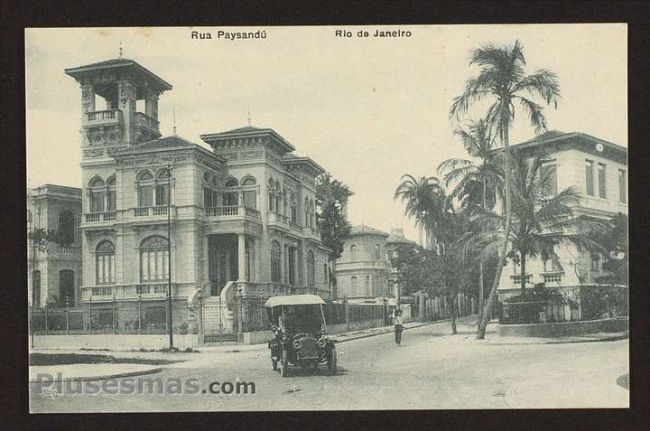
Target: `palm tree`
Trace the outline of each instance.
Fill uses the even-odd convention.
[[[541,133],[547,129],[547,122],[543,112],[543,107],[526,96],[540,96],[546,105],[556,106],[560,94],[559,85],[556,75],[549,70],[541,69],[530,75],[526,75],[524,69],[526,62],[520,42],[516,41],[512,47],[496,47],[491,43],[473,51],[469,65],[476,65],[481,68],[478,76],[468,80],[462,94],[454,98],[450,111],[450,117],[466,113],[473,103],[489,99],[494,101],[487,110],[486,120],[494,127],[500,139],[504,152],[504,163],[505,178],[504,191],[505,209],[504,232],[509,233],[512,219],[510,188],[511,183],[509,164],[510,155],[509,142],[509,131],[515,116],[515,101],[528,114],[530,122],[536,133]],[[488,320],[496,298],[496,293],[504,262],[506,249],[508,245],[508,235],[504,235],[501,243],[495,278],[477,332],[477,339],[484,339]]]
[[[496,202],[497,193],[503,188],[499,186],[503,177],[499,164],[495,163],[494,140],[488,122],[481,118],[478,122],[470,122],[466,128],[457,128],[453,133],[461,138],[463,145],[469,156],[479,159],[479,163],[467,159],[455,158],[446,160],[438,166],[438,172],[443,175],[447,188],[451,184],[456,184],[449,195],[450,199],[459,199],[461,207],[480,204],[485,208],[493,208]],[[482,316],[484,301],[484,261],[480,258],[479,265],[479,321]]]
[[[400,199],[405,205],[405,215],[415,219],[416,225],[424,229],[426,238],[427,245],[429,246],[434,232],[438,230],[439,216],[446,204],[446,196],[438,178],[434,177],[424,177],[416,178],[410,174],[406,174],[401,177],[401,181],[394,193],[394,199]]]
[[[509,238],[509,247],[506,251],[505,255],[519,261],[521,268],[520,285],[523,293],[526,286],[526,264],[528,258],[540,257],[544,260],[551,260],[560,266],[559,259],[555,251],[558,246],[567,245],[575,246],[579,250],[603,250],[598,243],[590,239],[594,234],[606,231],[607,225],[599,221],[583,217],[574,217],[572,207],[579,202],[580,194],[574,187],[567,188],[552,196],[550,194],[550,180],[552,172],[544,169],[540,158],[527,159],[515,153],[513,157],[512,181],[512,223],[507,236],[501,228],[505,217],[481,206],[474,206],[474,216],[484,228],[480,233],[466,236],[467,250],[478,248],[483,250],[483,255],[497,252],[505,236]]]

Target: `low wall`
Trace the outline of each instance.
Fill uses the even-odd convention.
[[[169,339],[167,334],[153,335],[149,334],[143,335],[103,334],[85,334],[83,335],[34,335],[34,348],[83,349],[137,350],[141,349],[156,350],[169,347]],[[186,335],[175,334],[173,338],[174,346],[179,349],[194,348],[199,347],[199,340],[198,335],[192,334],[184,334]]]
[[[552,323],[526,324],[501,324],[497,325],[497,333],[501,336],[516,336],[539,337],[548,338],[579,335],[602,332],[619,332],[628,330],[629,323],[627,318],[614,318],[589,321],[579,321]]]

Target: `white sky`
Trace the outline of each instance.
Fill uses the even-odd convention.
[[[625,24],[529,25],[380,26],[391,30],[399,28],[413,32],[411,38],[395,39],[335,37],[335,29],[366,30],[372,35],[377,27],[372,26],[216,28],[122,28],[26,29],[27,186],[51,183],[80,187],[80,89],[75,81],[64,74],[64,69],[117,57],[121,39],[125,57],[136,61],[175,86],[161,97],[159,114],[163,136],[172,133],[172,107],[176,108],[177,134],[200,144],[199,134],[229,130],[246,125],[250,102],[253,126],[272,128],[296,146],[296,152],[311,157],[355,191],[348,211],[352,224],[364,223],[386,231],[393,227],[404,227],[407,238],[419,239],[412,221],[403,218],[403,206],[392,197],[402,174],[436,176],[436,166],[446,158],[464,156],[461,144],[451,135],[456,124],[447,118],[452,97],[462,92],[465,80],[478,72],[468,66],[470,51],[484,43],[511,44],[518,38],[523,44],[529,73],[542,66],[559,74],[562,96],[557,110],[546,110],[551,130],[581,131],[627,147],[627,29]],[[233,41],[215,38],[218,30],[240,31],[266,29],[267,39]],[[514,143],[534,136],[523,114],[518,117],[510,137]],[[213,33],[213,40],[191,40],[191,30]]]

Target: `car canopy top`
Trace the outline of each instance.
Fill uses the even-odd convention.
[[[289,305],[311,305],[326,304],[320,296],[308,294],[300,294],[298,295],[287,295],[271,297],[265,304],[266,307],[271,308],[278,306]]]

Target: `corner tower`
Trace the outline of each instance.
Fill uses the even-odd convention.
[[[82,112],[82,159],[109,158],[117,150],[135,144],[152,140],[160,137],[158,114],[158,98],[164,91],[171,90],[172,86],[161,78],[131,59],[119,58],[88,65],[65,69],[65,73],[73,78],[80,84],[82,92],[81,108]],[[138,112],[139,101],[143,101],[143,108]]]

